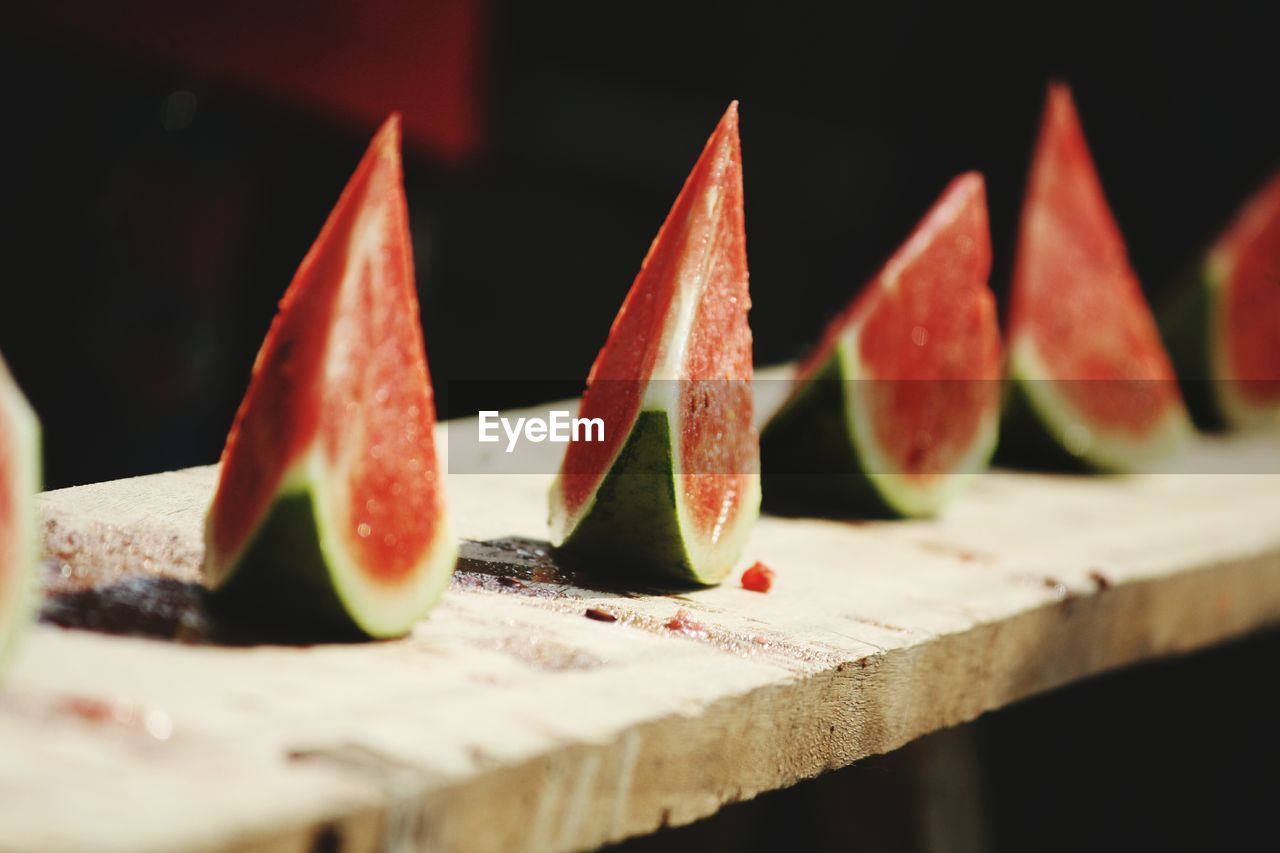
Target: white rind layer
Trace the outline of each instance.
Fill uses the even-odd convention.
[[[577,513],[571,515],[567,510],[562,487],[562,476],[558,473],[549,491],[549,540],[554,547],[561,547],[580,521],[590,511],[596,500],[595,491],[584,503]],[[599,483],[595,489],[598,493]]]
[[[686,535],[684,540],[686,552],[700,579],[706,583],[719,583],[730,573],[743,552],[759,514],[762,496],[760,475],[757,471],[741,477],[746,493],[737,496],[735,513],[726,518],[729,507],[727,501],[719,521],[708,537]],[[675,478],[676,506],[681,530],[686,532],[698,530],[684,497],[687,478],[702,476],[726,476],[714,474],[677,474]],[[672,430],[677,437],[674,452],[680,459],[679,430]]]
[[[0,589],[0,667],[4,664],[29,618],[38,594],[35,568],[40,554],[40,535],[35,498],[41,487],[40,442],[39,421],[9,374],[5,364],[0,360],[0,417],[5,423],[13,444],[13,468],[11,481],[0,486],[9,489],[14,515],[14,529],[19,535],[11,542],[1,543],[9,552],[0,551],[0,559],[12,560],[0,574],[4,589]]]
[[[844,333],[836,347],[846,381],[846,423],[851,425],[850,434],[865,475],[887,503],[906,516],[926,516],[936,514],[970,483],[973,477],[987,468],[997,443],[999,424],[999,408],[994,406],[980,427],[978,436],[951,473],[922,478],[899,473],[900,463],[889,455],[876,439],[870,416],[872,408],[865,400],[864,380],[874,380],[872,373],[858,355],[860,326],[856,324]]]
[[[698,529],[684,498],[688,478],[719,474],[683,474],[680,419],[684,369],[688,356],[687,350],[712,263],[715,258],[714,247],[709,241],[702,249],[702,257],[693,271],[682,270],[682,279],[676,286],[671,309],[668,314],[658,362],[646,388],[641,411],[665,413],[670,428],[675,478],[676,509],[680,528],[685,534],[684,546],[691,563],[705,582],[718,582],[729,573],[743,550],[758,515],[761,499],[760,479],[757,472],[744,478],[746,493],[738,497],[736,514],[726,520],[728,502],[719,522],[705,539],[689,533]],[[712,184],[701,198],[708,222],[719,222],[723,198],[718,184]]]
[[[349,498],[342,494],[331,494],[326,484],[346,481],[326,466],[319,451],[314,449],[306,463],[308,487],[320,537],[320,548],[334,589],[343,602],[350,617],[364,632],[374,637],[390,637],[402,635],[438,601],[447,585],[456,561],[458,548],[443,495],[439,495],[439,511],[432,543],[421,559],[404,574],[408,580],[388,583],[370,576],[352,555],[343,536],[350,523],[344,518],[329,518],[330,508],[349,506]]]
[[[1158,472],[1159,466],[1187,446],[1195,432],[1184,405],[1172,405],[1157,425],[1141,437],[1125,430],[1101,429],[1057,390],[1058,379],[1053,376],[1029,338],[1023,334],[1011,342],[1009,352],[1009,373],[1012,380],[1018,383],[1039,421],[1066,451],[1094,468],[1115,473]]]
[[[364,633],[376,638],[403,636],[440,599],[453,571],[458,550],[444,498],[440,495],[439,510],[433,542],[421,559],[404,573],[408,581],[385,582],[371,577],[345,544],[343,531],[348,530],[349,522],[338,509],[349,505],[349,498],[342,486],[325,486],[330,483],[346,482],[345,474],[324,463],[322,450],[314,448],[289,470],[269,504],[267,514],[281,501],[302,496],[309,501],[319,539],[318,543],[332,589],[341,601],[348,616]],[[260,532],[265,516],[235,554],[206,560],[204,568],[206,583],[217,590],[238,571],[241,559]],[[211,519],[206,524],[206,546],[211,556]]]

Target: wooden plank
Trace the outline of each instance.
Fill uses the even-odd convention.
[[[764,517],[745,560],[763,560],[777,571],[777,584],[767,596],[742,590],[736,583],[677,596],[605,593],[546,578],[506,587],[482,560],[503,552],[474,546],[444,601],[406,640],[374,644],[302,647],[189,644],[39,626],[25,641],[0,704],[0,849],[184,850],[189,849],[372,849],[564,850],[582,848],[700,818],[730,803],[884,751],[1030,695],[1117,666],[1205,646],[1280,621],[1280,475],[1203,473],[1119,478],[1051,477],[997,472],[979,478],[965,498],[938,520],[863,524]],[[109,585],[142,575],[197,578],[202,520],[216,471],[200,468],[46,493],[42,498],[55,586],[86,576]],[[544,536],[547,476],[451,474],[446,483],[459,532],[469,540]],[[1210,470],[1249,470],[1248,460],[1275,447],[1207,441],[1197,452]],[[683,607],[706,631],[672,632],[663,623]],[[616,624],[584,618],[587,608],[607,609]]]

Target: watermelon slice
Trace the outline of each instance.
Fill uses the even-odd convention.
[[[865,515],[925,515],[935,513],[965,484],[969,474],[984,469],[995,446],[1000,410],[1000,342],[994,298],[988,286],[991,255],[984,182],[976,172],[956,177],[911,235],[856,299],[831,322],[822,340],[798,370],[790,397],[764,428],[761,443],[766,496],[770,506]]]
[[[1009,372],[1012,381],[1010,411],[1003,444],[1011,461],[1126,472],[1149,468],[1176,453],[1193,431],[1170,362],[1136,276],[1128,262],[1125,244],[1104,196],[1068,86],[1053,83],[1049,91],[1024,201],[1014,268],[1008,330]]]
[[[39,549],[38,526],[35,497],[40,487],[40,434],[38,421],[11,376],[4,361],[0,358],[0,664],[4,663],[18,633],[27,620],[36,584],[35,569]]]
[[[378,133],[290,285],[254,365],[251,382],[226,442],[218,485],[207,520],[204,574],[218,604],[298,634],[392,636],[405,633],[440,596],[454,565],[456,546],[448,525],[434,443],[434,405],[419,318],[399,152],[400,123],[394,114]]]
[[[759,511],[758,441],[752,418],[752,341],[747,319],[749,303],[737,106],[735,101],[724,114],[656,237],[592,367],[579,416],[604,420],[604,441],[571,441],[551,493],[551,527],[562,554],[591,569],[664,582],[711,584],[724,579],[739,556]]]
[[[1203,427],[1274,428],[1280,425],[1280,170],[1246,205],[1209,251],[1193,282],[1180,296],[1166,320],[1170,346],[1193,416]]]

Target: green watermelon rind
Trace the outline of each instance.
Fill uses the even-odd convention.
[[[685,586],[711,586],[724,580],[740,557],[758,514],[761,496],[759,474],[748,476],[749,492],[739,504],[738,512],[716,543],[704,543],[685,532],[695,528],[679,490],[677,430],[672,429],[673,418],[666,407],[641,409],[595,492],[573,518],[564,514],[559,476],[551,489],[551,524],[558,553],[569,562],[589,563],[596,574],[624,579]]]
[[[1194,275],[1182,282],[1160,317],[1160,329],[1175,370],[1188,411],[1197,426],[1208,431],[1219,431],[1228,426],[1221,393],[1214,378],[1217,374],[1214,345],[1219,336],[1213,331],[1219,326],[1218,276],[1214,274],[1213,265],[1206,263],[1198,266]]]
[[[881,496],[863,472],[845,415],[847,409],[846,378],[842,359],[834,351],[767,421],[761,432],[761,463],[765,505],[767,509],[784,513],[840,511],[870,517],[896,517],[901,516]]]
[[[1042,422],[1041,417],[1027,394],[1023,383],[1010,379],[1004,387],[1000,433],[1001,439],[995,454],[994,462],[1001,466],[1014,469],[1070,474],[1090,474],[1098,470],[1080,457],[1068,451],[1063,444]]]
[[[1227,379],[1224,321],[1221,302],[1223,291],[1228,286],[1230,260],[1211,253],[1190,281],[1175,291],[1175,296],[1161,319],[1161,327],[1193,420],[1201,428],[1213,431],[1228,429],[1255,431],[1280,429],[1280,404],[1252,404],[1240,398],[1233,383]]]
[[[994,412],[980,428],[977,438],[954,470],[925,484],[903,474],[876,440],[869,407],[859,391],[869,370],[860,364],[856,329],[840,337],[832,352],[768,422],[760,439],[767,505],[784,510],[814,510],[876,518],[928,517],[938,514],[988,465],[998,438],[999,419]]]
[[[341,525],[322,523],[326,477],[315,461],[301,464],[284,482],[266,514],[242,550],[218,570],[205,569],[211,581],[211,604],[240,620],[269,626],[273,633],[314,640],[381,639],[403,636],[438,602],[448,584],[457,558],[457,543],[442,501],[433,539],[422,559],[405,574],[407,581],[383,582],[367,574],[342,544]],[[286,610],[281,602],[296,602]],[[206,534],[211,537],[211,521]]]
[[[15,527],[28,531],[13,570],[13,576],[5,579],[10,588],[0,589],[0,677],[4,673],[26,627],[31,623],[40,595],[36,568],[41,550],[39,523],[35,497],[42,487],[41,442],[40,424],[33,410],[9,377],[4,364],[0,362],[0,416],[7,420],[18,449],[15,460],[28,462],[18,467],[15,509],[19,516]]]
[[[1007,443],[1019,448],[1044,448],[1045,454],[1039,458],[1025,452],[1016,458],[1004,454],[1002,461],[1011,461],[1020,466],[1065,470],[1074,469],[1116,474],[1130,474],[1159,471],[1162,464],[1175,457],[1190,443],[1195,431],[1186,409],[1181,403],[1172,404],[1160,423],[1140,439],[1116,430],[1101,430],[1056,390],[1057,385],[1027,336],[1019,336],[1009,343],[1008,374],[1009,386],[1003,431]]]

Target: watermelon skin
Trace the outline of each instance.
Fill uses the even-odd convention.
[[[224,449],[218,485],[207,520],[204,574],[216,608],[274,638],[310,640],[402,636],[440,598],[456,559],[434,445],[434,405],[419,321],[399,152],[399,121],[395,115],[380,130],[287,291],[254,366],[253,376]]]
[[[739,499],[739,510],[712,548],[700,543],[689,531],[693,525],[679,496],[683,487],[676,460],[677,434],[672,413],[666,408],[642,410],[595,493],[591,507],[572,523],[563,516],[557,483],[552,492],[552,528],[568,532],[554,540],[559,554],[567,564],[623,582],[638,582],[663,587],[708,586],[718,584],[729,575],[743,550],[761,507],[760,475],[745,477],[746,491]]]
[[[851,404],[847,345],[841,344],[771,418],[761,434],[762,479],[766,510],[785,515],[843,515],[860,518],[892,518],[905,513],[890,503],[875,486],[861,460],[846,412]]]
[[[1184,448],[1194,433],[1171,364],[1137,278],[1128,262],[1125,244],[1104,195],[1068,86],[1051,83],[1022,208],[1009,318],[1007,370],[1009,392],[999,461],[1026,466],[1124,473],[1156,469]]]
[[[789,398],[771,419],[761,434],[762,466],[766,509],[782,514],[829,515],[857,518],[931,517],[945,508],[968,484],[972,477],[986,469],[996,448],[999,432],[999,408],[991,404],[968,450],[949,473],[940,475],[926,486],[917,489],[895,464],[886,461],[873,446],[874,440],[858,422],[868,404],[859,392],[876,383],[859,377],[854,354],[855,344],[842,341],[796,394]],[[987,392],[996,400],[995,380],[976,380],[987,386]]]
[[[766,506],[777,512],[863,517],[913,517],[937,514],[988,464],[998,436],[1000,366],[998,324],[989,286],[990,248],[982,176],[970,172],[953,180],[904,244],[844,312],[832,321],[821,343],[799,369],[791,396],[766,424],[761,439]],[[917,443],[915,432],[928,435]]]
[[[40,549],[39,524],[35,498],[41,487],[41,455],[39,422],[9,372],[4,360],[0,357],[0,676],[24,628],[28,625],[38,594],[36,569]]]
[[[669,414],[665,411],[642,411],[595,496],[595,508],[584,516],[557,548],[569,565],[596,566],[607,564],[606,574],[621,581],[686,587],[718,584],[731,570],[745,542],[749,525],[741,525],[728,536],[735,541],[728,546],[726,558],[709,562],[696,559],[697,544],[689,541],[682,522],[673,448],[675,444]],[[760,498],[758,488],[745,502],[758,509]]]
[[[307,491],[279,497],[273,504],[266,519],[239,559],[237,568],[219,588],[211,603],[220,613],[261,626],[271,625],[279,636],[302,642],[313,640],[356,640],[368,634],[349,615],[337,590],[340,580],[329,570],[330,562],[321,543],[322,533],[317,524],[313,495]],[[306,601],[306,606],[282,611],[279,604],[292,597]]]
[[[1191,279],[1175,289],[1175,295],[1160,318],[1160,326],[1189,412],[1196,427],[1209,432],[1220,432],[1229,426],[1219,394],[1215,388],[1213,347],[1218,308],[1217,283],[1203,265]]]
[[[427,582],[402,591],[397,601],[369,604],[367,592],[349,581],[349,573],[342,570],[341,553],[318,521],[318,492],[312,489],[282,495],[272,504],[269,514],[239,559],[237,568],[209,599],[212,608],[230,620],[251,626],[260,639],[287,642],[348,642],[371,638],[391,638],[404,634],[438,601],[447,586],[456,557],[456,545],[443,541],[429,558],[423,576]]]
[[[722,117],[659,231],[591,369],[578,415],[605,421],[605,442],[571,441],[549,496],[552,540],[564,558],[586,572],[661,586],[716,584],[730,573],[758,516],[760,500],[758,440],[753,424],[750,382],[752,373],[740,151],[735,101]]]
[[[350,580],[358,568],[343,564],[343,552],[334,544],[316,507],[323,499],[317,487],[302,491],[283,494],[273,503],[266,518],[238,560],[236,568],[210,595],[210,605],[221,614],[252,627],[260,637],[292,642],[344,642],[369,638],[386,639],[404,635],[438,602],[447,586],[457,558],[457,546],[451,537],[442,539],[425,558],[419,571],[421,582],[381,596]],[[447,521],[440,529],[449,536]]]
[[[1280,430],[1280,172],[1276,173],[1250,198],[1201,261],[1195,273],[1180,287],[1161,318],[1163,331],[1195,424],[1206,430],[1239,429]]]
[[[1010,380],[1005,389],[1000,430],[1001,439],[994,455],[996,463],[1006,467],[1069,474],[1092,474],[1098,469],[1080,455],[1067,450],[1065,438],[1046,427],[1045,418],[1037,410],[1035,401],[1028,395],[1027,384]]]

